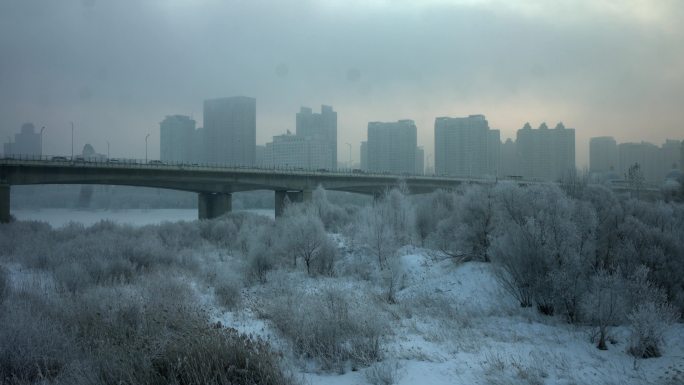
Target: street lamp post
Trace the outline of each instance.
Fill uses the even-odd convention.
[[[349,149],[349,160],[348,165],[349,163],[349,169],[353,168],[352,167],[352,163],[351,154],[352,147],[350,143],[346,143]]]
[[[40,155],[42,159],[43,147],[43,134],[46,128],[44,125],[41,129],[40,134]]]
[[[109,159],[110,155],[110,142],[108,141],[106,141],[107,145],[107,159]]]
[[[148,139],[150,135],[149,133],[148,133],[145,138],[145,163],[149,162],[148,161],[148,154],[147,149]]]
[[[69,122],[71,123],[71,158],[73,161],[74,151],[74,124],[73,122]]]

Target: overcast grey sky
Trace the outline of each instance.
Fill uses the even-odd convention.
[[[502,139],[513,136],[527,120],[535,127],[545,120],[551,127],[560,121],[575,129],[579,168],[587,164],[588,137],[611,134],[619,141],[647,140],[659,144],[666,138],[684,139],[684,3],[677,0],[541,0],[515,1],[493,0],[241,0],[1,0],[0,5],[0,133],[3,142],[27,120],[46,127],[44,153],[70,153],[70,120],[76,124],[76,148],[90,141],[100,153],[106,151],[106,140],[111,143],[112,156],[144,158],[144,136],[150,132],[150,157],[158,157],[159,123],[167,114],[193,114],[201,127],[203,99],[244,94],[257,98],[257,143],[264,144],[273,135],[294,128],[295,114],[301,105],[315,107],[330,103],[338,112],[338,139],[340,160],[347,161],[347,141],[353,144],[353,158],[358,161],[358,143],[366,137],[367,121],[416,120],[420,143],[432,154],[434,117],[485,113],[492,128],[502,129]]]

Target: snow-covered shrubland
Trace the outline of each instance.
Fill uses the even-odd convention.
[[[320,383],[410,384],[415,383],[510,384],[603,383],[681,383],[684,375],[684,326],[684,206],[670,202],[648,202],[617,196],[606,188],[579,182],[526,186],[504,183],[413,196],[401,185],[366,206],[331,203],[327,192],[317,188],[310,203],[289,205],[278,220],[247,213],[232,213],[220,219],[133,227],[103,221],[90,227],[74,224],[55,229],[38,222],[17,222],[0,226],[0,384],[59,383]]]

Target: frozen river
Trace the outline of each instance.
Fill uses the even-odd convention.
[[[14,209],[11,214],[20,220],[34,220],[47,222],[54,227],[60,227],[70,222],[74,222],[81,223],[85,225],[91,225],[101,220],[110,220],[118,223],[139,226],[150,224],[155,224],[167,221],[189,221],[197,219],[197,209],[133,209],[111,210],[87,210],[65,209]],[[251,212],[270,217],[274,217],[274,211],[266,209],[254,209],[250,210],[236,210],[241,211]]]

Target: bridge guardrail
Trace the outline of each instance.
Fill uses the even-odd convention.
[[[116,158],[75,156],[53,155],[44,155],[13,154],[0,156],[0,163],[28,162],[45,163],[52,165],[59,165],[109,167],[128,167],[191,170],[205,171],[258,172],[264,172],[282,174],[295,174],[303,176],[332,176],[365,177],[410,178],[432,180],[448,180],[466,183],[482,183],[504,181],[509,181],[530,184],[543,184],[552,182],[515,178],[468,178],[442,175],[394,174],[383,172],[364,171],[360,172],[353,169],[342,169],[321,171],[320,169],[307,169],[289,166],[260,166],[234,165],[200,162],[171,162],[152,159]],[[642,189],[656,191],[659,187],[646,184]],[[628,190],[630,188],[610,186],[616,190]]]
[[[450,176],[418,174],[393,174],[388,172],[360,171],[353,169],[340,169],[332,170],[308,169],[290,166],[259,166],[235,165],[200,162],[174,162],[125,158],[111,158],[74,156],[54,155],[35,155],[20,154],[16,155],[7,155],[0,158],[0,163],[16,161],[23,162],[46,162],[50,164],[71,165],[79,165],[83,166],[94,165],[105,167],[116,167],[125,166],[129,167],[179,169],[214,170],[223,170],[253,172],[266,172],[286,174],[296,173],[302,175],[310,175],[319,176],[332,175],[361,177],[365,176],[372,177],[405,178],[446,179],[468,182],[479,182],[494,181],[494,178],[462,178]]]

